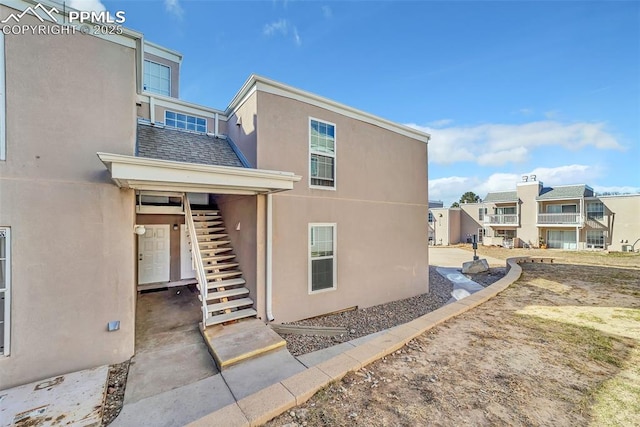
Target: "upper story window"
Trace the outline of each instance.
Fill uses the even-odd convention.
[[[336,152],[335,147],[336,143],[335,138],[335,125],[330,123],[324,122],[314,119],[310,119],[309,141],[310,145],[310,186],[319,188],[334,189],[336,185],[335,178],[335,172]]]
[[[171,90],[171,67],[146,60],[144,62],[144,90],[148,92],[156,93],[161,95],[170,96]]]
[[[428,221],[429,223],[433,223],[434,221],[433,213],[430,210],[428,213]]]
[[[207,131],[207,123],[206,119],[198,117],[174,112],[170,111],[165,111],[165,126],[186,130],[204,133],[208,132]]]
[[[604,206],[602,202],[594,202],[592,203],[587,203],[586,207],[587,217],[590,219],[602,220],[604,217]]]
[[[560,204],[556,204],[552,205],[547,205],[546,208],[546,213],[577,213],[577,205],[573,204],[566,204],[568,205]]]

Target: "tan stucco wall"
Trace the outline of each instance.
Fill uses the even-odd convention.
[[[261,308],[264,312],[264,304],[259,304],[258,297],[258,291],[263,292],[263,286],[257,286],[258,253],[259,233],[257,220],[258,216],[258,196],[229,195],[218,195],[215,199],[224,221],[225,231],[229,236],[237,261],[245,279],[247,288],[250,292],[250,296],[254,301],[256,309]],[[264,243],[264,235],[260,234],[262,241]],[[236,230],[239,223],[240,230]]]
[[[185,223],[184,215],[149,214],[138,214],[136,218],[136,224],[145,225],[165,224],[169,225],[170,235],[170,281],[177,281],[181,280],[181,264],[180,225]],[[172,229],[174,224],[179,226],[177,230]],[[136,240],[136,249],[137,247],[137,238]]]
[[[131,155],[134,147],[135,93],[135,55],[132,49],[88,36],[51,36],[7,35],[5,39],[6,61],[7,161],[0,163],[0,225],[12,227],[12,249],[11,356],[0,358],[0,389],[85,368],[120,362],[130,357],[134,351],[135,267],[134,237],[132,230],[135,216],[133,191],[120,190],[110,182],[107,171],[95,154],[98,150]],[[121,330],[107,333],[107,321],[121,320]],[[25,15],[26,22],[39,23],[36,19]],[[2,16],[7,16],[8,10],[3,7]]]
[[[538,204],[536,200],[542,187],[542,182],[531,182],[527,183],[518,183],[516,188],[519,200],[521,201],[520,208],[520,228],[517,229],[517,236],[523,241],[537,247],[539,243],[539,231],[537,227]],[[546,240],[546,232],[544,235]]]
[[[301,102],[258,91],[259,128],[257,152],[258,168],[291,171],[303,177],[291,191],[274,195],[273,280],[274,317],[277,323],[309,317],[356,305],[364,307],[416,295],[428,291],[427,192],[427,144],[366,123]],[[308,223],[337,223],[337,290],[312,294],[308,293]],[[309,116],[336,124],[337,168],[337,191],[309,189]]]
[[[484,228],[484,224],[479,219],[479,209],[484,208],[484,204],[473,203],[471,204],[462,204],[460,207],[460,217],[459,238],[459,242],[466,243],[468,236],[478,235],[478,228]]]
[[[226,125],[226,132],[243,154],[251,166],[255,168],[257,163],[257,122],[258,118],[257,103],[258,100],[257,93],[253,93],[242,105],[238,107],[237,111],[228,118]]]
[[[604,219],[613,225],[608,249],[615,251],[620,251],[623,245],[633,245],[640,237],[640,195],[635,195],[631,196],[599,197],[605,206],[605,213],[609,217]],[[640,249],[640,241],[635,246],[636,250]],[[621,243],[622,239],[626,243]]]
[[[160,64],[170,67],[170,73],[171,79],[170,86],[170,96],[174,98],[179,98],[179,83],[180,65],[176,62],[145,52],[144,55],[144,59]]]

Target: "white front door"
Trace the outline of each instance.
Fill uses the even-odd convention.
[[[144,284],[162,282],[168,282],[170,279],[170,225],[145,225],[146,233],[138,236],[138,285]]]
[[[187,236],[185,223],[180,226],[180,243],[181,247],[180,251],[181,267],[181,279],[187,279],[194,278],[196,273],[193,267],[191,249],[189,244],[189,240]]]

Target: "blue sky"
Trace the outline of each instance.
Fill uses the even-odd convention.
[[[419,128],[433,134],[429,149],[430,199],[441,199],[448,205],[468,190],[483,196],[489,191],[512,189],[523,174],[534,174],[547,185],[587,183],[597,191],[640,192],[640,1],[577,2],[433,1],[197,1],[177,0],[101,1],[108,11],[125,10],[126,26],[144,33],[146,39],[183,53],[181,99],[223,109],[251,73],[259,74],[403,124]],[[74,0],[96,5],[99,0]]]

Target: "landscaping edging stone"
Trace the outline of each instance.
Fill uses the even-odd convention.
[[[519,264],[525,262],[553,262],[552,258],[515,257],[506,259],[507,274],[496,282],[464,299],[449,304],[405,324],[395,327],[378,337],[269,387],[211,413],[188,425],[194,427],[233,427],[258,426],[265,423],[291,408],[305,402],[321,389],[333,382],[339,380],[349,372],[353,372],[396,351],[414,338],[440,324],[481,304],[503,291],[521,277],[522,269]]]

